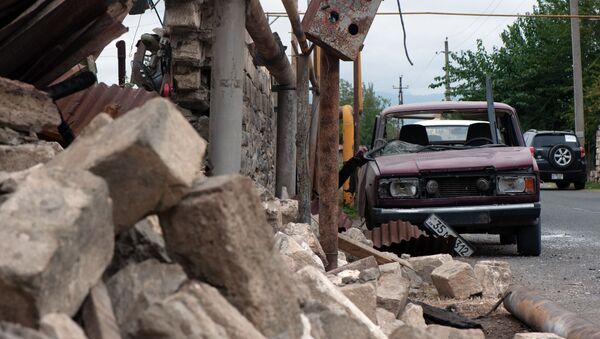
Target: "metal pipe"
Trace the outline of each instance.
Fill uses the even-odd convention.
[[[215,2],[215,13],[216,23],[215,34],[216,38],[213,47],[214,59],[220,61],[213,64],[212,71],[210,110],[210,149],[209,153],[214,175],[239,173],[241,166],[242,124],[243,110],[244,61],[245,37],[244,27],[246,0],[223,0]]]
[[[308,54],[309,50],[309,47],[303,30],[298,12],[297,4],[297,0],[282,0],[283,3],[291,24],[292,30],[298,41],[302,54]]]
[[[126,78],[126,45],[124,40],[119,40],[116,44],[118,60],[118,82],[119,86],[123,87],[125,86]]]
[[[309,149],[310,121],[309,92],[309,67],[310,57],[307,55],[299,55],[297,61],[297,90],[298,100],[297,105],[298,109],[297,114],[298,118],[297,123],[297,162],[296,160],[298,170],[297,177],[298,196],[299,198],[299,222],[310,224],[311,222],[310,204],[311,196],[311,186],[309,168]]]
[[[514,316],[524,322],[524,323],[538,331],[554,333],[562,337],[572,339],[587,339],[600,338],[600,327],[576,314],[565,309],[559,305],[541,297],[532,291],[521,287],[514,286],[509,289],[509,294],[504,300],[504,307]]]
[[[343,161],[345,162],[349,160],[353,157],[354,153],[354,126],[353,107],[349,105],[342,106],[343,124]],[[347,191],[350,189],[350,178],[344,182],[343,187],[343,200],[345,205],[350,206],[353,204],[353,194]]]
[[[246,22],[245,26],[254,43],[255,49],[260,56],[261,60],[280,86],[287,87],[296,85],[296,79],[295,74],[285,53],[285,50],[278,39],[272,32],[262,7],[259,0],[247,0]]]
[[[321,89],[319,142],[318,147],[319,175],[319,210],[320,240],[328,262],[327,271],[337,267],[338,247],[338,169],[339,96],[339,59],[334,55],[324,51],[321,60],[321,76],[320,81]]]
[[[311,112],[310,138],[309,145],[309,173],[312,175],[310,180],[313,191],[318,191],[318,186],[316,178],[319,176],[316,175],[317,159],[316,153],[318,137],[319,121],[319,108],[320,96],[318,93],[313,95],[313,99],[312,103]]]
[[[280,199],[282,196],[284,187],[291,198],[296,195],[296,144],[297,122],[297,98],[295,90],[281,90],[278,92],[277,119],[277,136],[276,171],[276,194]]]

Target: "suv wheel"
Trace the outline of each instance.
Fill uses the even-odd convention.
[[[566,181],[558,181],[555,183],[558,189],[563,190],[567,189],[570,185],[570,183]]]
[[[526,256],[539,256],[541,253],[541,216],[534,225],[526,226],[519,229],[517,235],[517,249],[520,254]]]
[[[574,154],[568,146],[562,144],[558,144],[550,149],[548,158],[550,162],[555,168],[560,169],[564,169],[569,167],[574,161]]]
[[[576,190],[581,190],[585,188],[586,183],[585,181],[582,181],[578,182],[574,182],[574,186]]]

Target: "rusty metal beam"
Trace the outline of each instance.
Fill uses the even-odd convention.
[[[297,4],[297,0],[282,0],[283,3],[291,24],[292,30],[298,41],[302,54],[306,55],[309,54],[309,48],[307,40],[303,30],[298,12]]]
[[[517,286],[513,286],[508,291],[509,295],[504,299],[504,307],[514,316],[524,322],[524,323],[538,331],[554,333],[562,337],[571,339],[600,338],[600,327],[596,324],[589,321],[576,314],[565,309],[559,305],[540,296],[531,290]]]
[[[125,86],[126,78],[126,45],[124,40],[119,40],[116,44],[117,49],[118,63],[118,82],[119,86],[123,87]]]
[[[324,51],[321,60],[321,76],[320,81],[321,89],[319,142],[318,147],[319,177],[319,208],[320,240],[329,264],[326,269],[330,270],[337,267],[338,247],[338,158],[339,109],[339,72],[340,62],[337,56]]]
[[[311,198],[311,186],[309,168],[309,145],[310,123],[310,117],[311,111],[309,105],[309,67],[310,57],[307,55],[298,55],[297,64],[297,93],[298,97],[297,124],[297,137],[296,141],[297,155],[297,169],[299,212],[299,222],[310,224],[311,222],[310,204]]]
[[[271,74],[277,81],[280,86],[290,86],[295,87],[296,83],[296,76],[285,53],[285,50],[271,30],[262,7],[259,0],[247,0],[246,23],[246,28],[254,43],[255,51],[258,52],[259,57]]]

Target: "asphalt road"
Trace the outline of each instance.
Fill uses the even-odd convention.
[[[546,189],[542,190],[542,253],[540,257],[520,257],[516,255],[516,245],[501,246],[497,236],[466,236],[477,248],[476,256],[468,261],[473,263],[478,260],[504,260],[510,262],[515,282],[535,289],[548,298],[596,323],[600,323],[600,191],[585,191]]]

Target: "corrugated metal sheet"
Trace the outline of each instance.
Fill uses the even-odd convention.
[[[71,127],[77,136],[86,125],[98,114],[104,112],[116,118],[135,108],[140,107],[149,100],[158,96],[157,92],[150,92],[142,89],[122,88],[117,85],[109,86],[103,83],[100,83],[80,92],[56,101],[56,103],[65,120]],[[61,139],[57,131],[45,131],[44,134],[50,138],[57,140]]]

